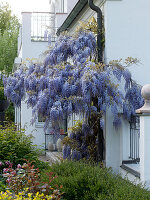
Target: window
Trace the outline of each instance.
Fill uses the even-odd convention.
[[[38,114],[38,122],[43,123],[41,122],[45,122],[45,117],[44,117],[40,114]]]
[[[65,11],[65,7],[64,0],[56,0],[56,13],[64,13]]]
[[[46,118],[42,117],[39,113],[38,116],[38,117],[36,121],[35,126],[38,128],[43,128],[44,127],[45,119]]]

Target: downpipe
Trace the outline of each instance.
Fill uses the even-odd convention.
[[[88,0],[88,4],[91,9],[97,12],[97,44],[98,58],[98,62],[102,62],[103,60],[102,44],[101,40],[102,42],[102,12],[100,8],[98,6],[94,5],[93,0]]]
[[[96,11],[97,15],[97,46],[98,58],[98,62],[101,62],[102,64],[103,60],[102,43],[102,12],[100,8],[98,6],[94,5],[93,0],[88,0],[88,4],[91,9],[95,11]],[[97,136],[98,142],[97,148],[98,152],[97,158],[97,162],[102,162],[104,159],[104,142],[103,131],[100,126],[100,120],[98,123],[98,132]],[[99,112],[100,112],[100,111],[98,107],[98,101],[95,106],[97,107]]]

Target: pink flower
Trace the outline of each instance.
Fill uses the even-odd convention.
[[[13,165],[10,161],[6,161],[5,164],[7,165],[11,168]]]
[[[3,164],[0,160],[0,168]]]
[[[11,181],[9,177],[6,181],[7,183],[11,183],[9,182]]]
[[[21,165],[19,164],[18,163],[17,168],[21,168]]]
[[[3,171],[5,173],[9,171],[9,169],[8,168],[4,168]]]
[[[9,166],[10,165],[10,161],[6,161],[5,164]]]
[[[14,176],[15,174],[16,176],[16,171],[15,170],[10,173]]]

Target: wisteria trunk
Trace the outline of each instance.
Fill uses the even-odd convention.
[[[103,130],[100,126],[100,118],[102,117],[100,113],[100,110],[98,106],[98,98],[93,98],[92,101],[94,106],[97,107],[98,113],[94,115],[92,115],[89,119],[91,122],[92,120],[95,125],[96,126],[93,126],[94,135],[96,135],[97,139],[97,150],[96,161],[99,162],[103,161],[104,159],[104,141]]]

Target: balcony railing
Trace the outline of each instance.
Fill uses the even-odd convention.
[[[56,40],[55,31],[56,33],[55,20],[55,15],[54,13],[44,12],[34,12],[32,13],[31,24],[31,41],[45,41],[47,42],[48,40],[52,42],[55,42]],[[50,32],[50,36],[46,35],[46,32]]]
[[[129,158],[136,162],[139,162],[140,160],[139,152],[139,148],[140,132],[140,120],[139,116],[134,116],[131,118],[130,127],[130,154]]]

